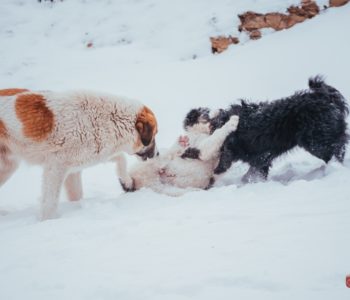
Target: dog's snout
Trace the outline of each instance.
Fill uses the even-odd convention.
[[[146,160],[154,157],[159,155],[159,153],[157,149],[155,141],[153,141],[149,146],[144,148],[141,152],[136,153],[142,160]]]

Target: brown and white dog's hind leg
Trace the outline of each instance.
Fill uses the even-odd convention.
[[[81,172],[76,172],[68,175],[64,183],[67,195],[69,201],[77,201],[81,199],[82,199],[83,195],[82,185]]]
[[[122,152],[112,159],[116,164],[116,169],[117,175],[124,191],[128,192],[133,191],[135,191],[135,187],[133,179],[130,176],[127,171],[127,164],[125,156]]]
[[[0,145],[0,187],[7,181],[16,170],[18,167],[18,162],[13,158],[11,153],[9,149],[4,145]]]
[[[67,168],[61,165],[63,163],[52,163],[44,166],[42,189],[41,208],[40,215],[40,219],[43,220],[54,218],[56,215],[57,208],[61,189],[67,173]]]

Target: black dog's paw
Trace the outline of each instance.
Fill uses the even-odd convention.
[[[132,192],[136,191],[135,183],[134,179],[131,179],[131,181],[127,183],[122,181],[120,178],[119,181],[122,187],[125,192]]]
[[[216,175],[220,175],[225,172],[227,171],[230,166],[224,165],[219,163],[219,164],[214,170],[214,174]]]
[[[215,175],[219,175],[223,173],[225,171],[221,168],[218,168],[218,167],[214,169],[214,173]]]
[[[182,153],[181,158],[186,159],[184,158],[199,159],[200,154],[200,150],[196,148],[190,148],[192,147],[188,148],[187,148],[183,154]]]

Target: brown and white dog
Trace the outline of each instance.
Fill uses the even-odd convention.
[[[133,190],[133,181],[128,174],[126,168],[126,162],[123,152],[130,154],[136,154],[145,159],[153,157],[157,152],[155,141],[155,136],[157,132],[157,121],[152,111],[140,102],[112,95],[87,91],[76,91],[59,93],[48,91],[34,92],[24,89],[8,89],[0,91],[0,187],[5,183],[17,168],[20,159],[43,166],[43,177],[40,219],[44,220],[55,216],[62,184],[65,186],[69,200],[74,201],[82,198],[81,170],[88,166],[107,161],[116,161],[117,171],[124,190]]]

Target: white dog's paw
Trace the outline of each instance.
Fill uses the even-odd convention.
[[[130,177],[128,178],[123,180],[120,178],[119,180],[122,187],[125,192],[134,192],[136,190],[135,185],[135,184],[134,180]]]
[[[239,116],[235,115],[233,115],[233,117],[232,115],[227,123],[228,127],[230,130],[231,131],[235,131],[237,129],[239,122]]]
[[[180,136],[178,139],[178,143],[181,147],[185,148],[189,146],[189,137],[185,135],[186,136]]]

